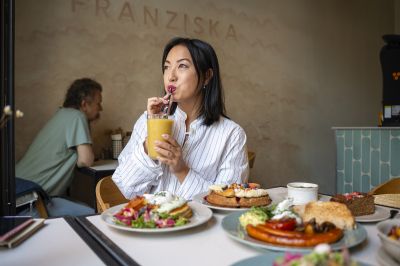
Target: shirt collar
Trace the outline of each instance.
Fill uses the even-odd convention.
[[[181,120],[186,121],[187,117],[187,114],[177,106],[177,107],[174,114],[175,115],[177,120]],[[194,127],[198,127],[196,126],[201,125],[201,123],[203,120],[203,118],[201,117],[199,117],[193,121],[192,122],[190,126],[191,128]]]

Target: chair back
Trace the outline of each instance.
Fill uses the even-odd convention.
[[[400,177],[396,177],[398,178],[393,178],[382,184],[378,186],[371,190],[370,194],[400,194]]]
[[[256,154],[256,153],[252,151],[248,151],[248,159],[249,167],[252,168],[253,168],[255,160]]]
[[[116,205],[127,203],[129,200],[125,198],[119,189],[115,184],[112,179],[112,176],[107,176],[102,179],[97,183],[96,188],[96,197],[97,209],[98,213],[104,212],[107,209]]]
[[[374,195],[374,200],[375,204],[383,205],[389,207],[400,208],[400,177],[395,177],[397,178],[393,178],[382,184],[373,189],[369,192],[370,194]]]

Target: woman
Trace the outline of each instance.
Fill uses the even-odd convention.
[[[131,139],[119,157],[119,165],[112,178],[126,198],[132,198],[137,195],[165,190],[190,200],[194,195],[208,190],[209,186],[213,184],[221,184],[242,183],[248,179],[248,164],[246,146],[246,136],[244,130],[226,116],[219,70],[218,60],[214,50],[208,43],[196,39],[174,38],[164,48],[162,63],[162,69],[166,94],[163,98],[155,97],[148,99],[147,110],[136,122]],[[147,134],[146,120],[147,114],[156,114],[161,112],[163,107],[168,103],[168,91],[172,88],[173,102],[171,110],[174,115],[174,122],[172,134],[163,136],[166,142],[155,142],[159,156],[155,162],[147,154],[147,146],[146,142]]]

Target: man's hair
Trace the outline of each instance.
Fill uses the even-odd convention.
[[[82,78],[74,81],[70,86],[66,94],[63,106],[64,107],[74,108],[79,110],[82,100],[86,100],[89,101],[93,100],[94,93],[97,91],[102,92],[102,87],[99,83],[92,79],[88,78]]]
[[[202,100],[199,112],[199,115],[204,117],[204,124],[208,126],[219,120],[221,115],[227,118],[225,108],[223,90],[220,75],[218,59],[213,47],[209,44],[201,40],[177,37],[169,41],[166,45],[164,49],[162,61],[162,71],[164,74],[164,65],[169,52],[174,47],[178,45],[183,45],[189,50],[199,79],[197,85],[200,90]],[[213,75],[205,87],[206,74],[209,69],[212,69]],[[171,112],[175,110],[176,106],[176,103],[173,104]]]

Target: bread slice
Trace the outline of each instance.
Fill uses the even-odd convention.
[[[324,222],[331,222],[337,227],[341,229],[345,229],[349,230],[354,229],[355,225],[355,221],[354,217],[350,211],[345,204],[340,203],[336,202],[327,202],[317,201],[315,202],[311,202],[304,205],[294,206],[294,211],[298,213],[303,220],[303,222],[307,222],[314,218],[318,224],[322,224]]]
[[[171,211],[169,214],[174,216],[178,216],[186,218],[191,218],[193,214],[191,209],[188,205],[187,203],[182,206]]]
[[[230,207],[235,208],[239,207],[239,205],[236,197],[228,197],[222,196],[218,194],[213,191],[211,191],[206,197],[206,201],[211,204],[214,205],[222,207]]]
[[[271,202],[271,200],[269,196],[268,195],[264,196],[251,198],[246,198],[244,197],[239,199],[239,203],[240,207],[245,207],[262,206],[266,206],[270,204]]]

